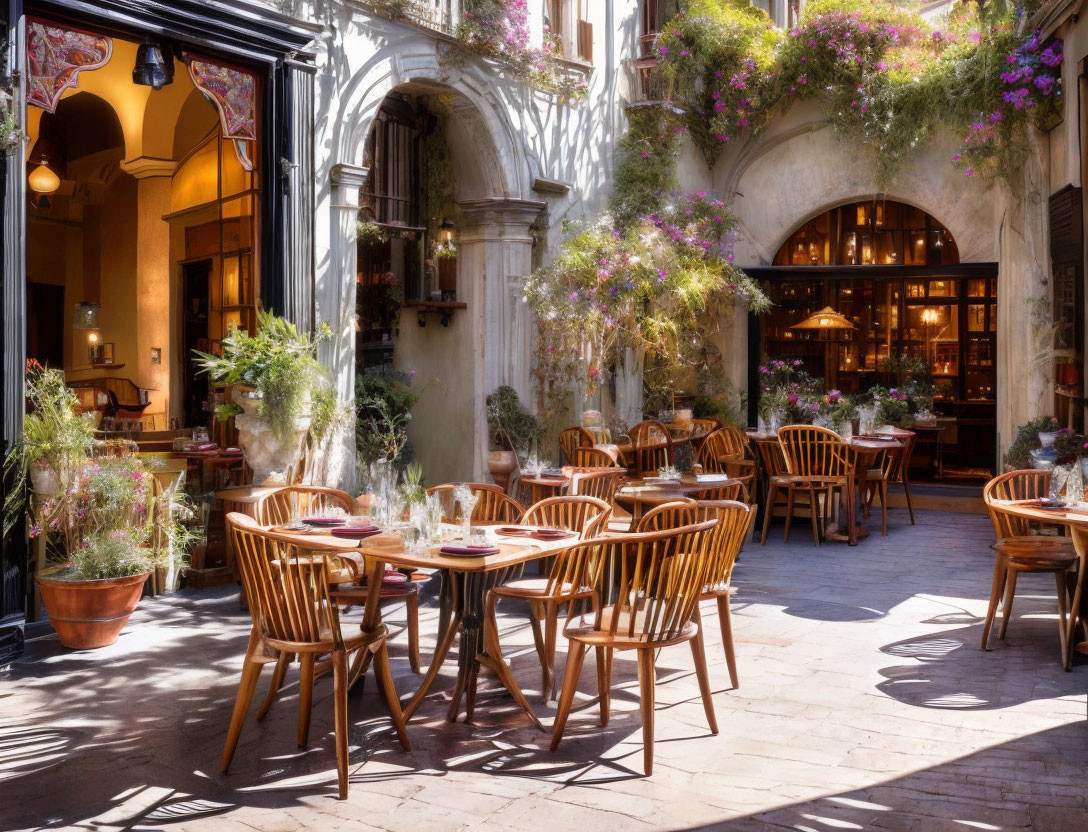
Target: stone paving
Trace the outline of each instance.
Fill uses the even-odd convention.
[[[444,722],[450,674],[443,676],[409,728],[415,751],[404,754],[395,742],[372,679],[351,700],[351,783],[348,801],[337,801],[329,679],[317,682],[309,750],[295,746],[296,670],[264,723],[248,720],[230,775],[216,771],[250,624],[230,587],[145,601],[116,645],[99,651],[67,652],[51,638],[31,642],[20,660],[0,675],[0,828],[267,830],[319,829],[386,830],[646,829],[807,830],[876,829],[910,832],[1029,829],[1069,832],[1088,829],[1088,662],[1081,657],[1070,674],[1060,668],[1051,576],[1022,577],[1007,642],[986,653],[977,648],[992,568],[988,518],[921,511],[914,529],[902,511],[891,512],[889,537],[872,536],[856,548],[813,545],[803,528],[784,546],[778,529],[766,547],[748,544],[735,572],[734,624],[741,687],[731,691],[716,626],[707,626],[710,673],[721,734],[708,733],[687,647],[665,649],[658,662],[656,763],[653,777],[641,776],[641,736],[634,657],[616,654],[612,721],[605,730],[597,726],[593,664],[588,660],[580,682],[580,701],[558,753],[486,679],[474,726]],[[503,646],[525,688],[538,700],[539,672],[523,610],[512,603],[501,621]],[[402,695],[416,688],[400,634],[394,644],[394,668]],[[433,643],[437,613],[430,605],[422,609],[425,654]],[[395,606],[386,613],[392,626],[403,620]],[[555,707],[541,705],[537,712],[548,723]]]

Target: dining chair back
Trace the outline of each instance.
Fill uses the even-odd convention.
[[[568,464],[575,464],[575,451],[579,448],[592,448],[595,443],[593,435],[585,428],[578,426],[563,430],[559,435],[559,445]]]
[[[691,524],[696,521],[697,502],[693,499],[684,498],[656,506],[642,516],[632,531],[642,533],[665,531]]]
[[[519,521],[524,511],[521,505],[507,495],[503,489],[497,485],[480,483],[466,483],[470,490],[478,499],[472,514],[472,522],[488,524],[499,523],[515,523]],[[436,493],[444,496],[443,502],[449,504],[449,510],[444,517],[445,522],[453,522],[453,493],[459,484],[449,483],[427,488],[427,495]]]
[[[328,508],[341,508],[350,516],[358,506],[355,500],[347,493],[338,489],[317,486],[295,485],[277,489],[262,497],[257,504],[255,515],[260,524],[269,526],[284,525],[305,516],[315,515]]]
[[[576,532],[584,539],[595,536],[599,529],[607,525],[612,509],[608,502],[589,496],[560,496],[544,499],[534,504],[527,509],[520,521],[521,525],[563,529]]]
[[[787,471],[790,475],[805,477],[837,476],[841,468],[843,442],[838,434],[828,429],[811,425],[791,425],[780,428],[778,432],[778,440],[782,449]]]
[[[587,647],[596,648],[601,724],[607,724],[610,701],[612,650],[637,650],[644,749],[644,769],[647,775],[652,774],[654,741],[655,653],[661,648],[686,641],[690,642],[706,716],[712,733],[718,733],[707,671],[702,633],[697,621],[697,608],[713,561],[708,549],[718,522],[714,519],[668,531],[634,534],[588,541],[568,550],[567,557],[592,564],[571,577],[589,582],[594,592],[594,612],[591,626],[574,626],[569,612],[565,634],[570,642],[562,692],[553,725],[552,752],[558,748],[570,713]]]
[[[693,418],[692,423],[693,433],[697,436],[705,436],[720,428],[722,424],[719,419],[709,418]]]
[[[573,475],[570,490],[572,496],[582,495],[593,497],[611,506],[623,475],[622,469],[617,468],[610,471],[600,471],[588,473],[577,473]]]
[[[673,463],[674,453],[672,438],[667,427],[659,421],[649,420],[638,423],[628,431],[632,447],[634,475],[638,477],[656,474],[658,470]]]
[[[572,465],[578,467],[590,467],[594,468],[609,467],[622,468],[612,455],[601,449],[593,447],[579,447],[574,449],[573,456]]]
[[[1032,521],[1004,510],[997,501],[1011,501],[1045,499],[1049,496],[1049,490],[1052,474],[1050,470],[1031,469],[1007,472],[992,479],[983,487],[983,499],[993,524],[997,541],[1007,538],[1029,536],[1032,531]]]

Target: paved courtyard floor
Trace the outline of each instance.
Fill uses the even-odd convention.
[[[296,747],[297,669],[262,725],[249,718],[230,775],[217,770],[250,623],[231,586],[144,601],[117,645],[97,651],[67,652],[52,637],[31,642],[22,658],[0,674],[0,830],[27,828],[257,830],[613,830],[651,829],[802,830],[884,829],[909,832],[1029,829],[1071,832],[1088,829],[1088,661],[1081,657],[1071,673],[1061,671],[1051,576],[1022,577],[1007,642],[986,653],[977,646],[992,572],[988,518],[921,511],[914,529],[902,511],[892,511],[889,537],[873,536],[856,548],[814,545],[801,527],[789,544],[747,545],[735,573],[734,623],[741,688],[731,691],[714,616],[707,606],[707,647],[720,735],[708,733],[688,648],[666,648],[658,662],[656,764],[652,778],[641,777],[641,735],[634,656],[616,654],[612,723],[598,728],[592,660],[581,675],[579,704],[558,752],[486,678],[474,725],[444,722],[451,666],[409,727],[414,753],[400,751],[371,678],[351,699],[351,783],[348,801],[336,800],[330,679],[317,682],[309,750]],[[538,701],[539,672],[523,610],[511,603],[502,620],[502,643],[518,677]],[[392,650],[398,690],[407,695],[417,687],[399,634]],[[422,609],[425,663],[437,629],[435,608]],[[398,629],[403,613],[393,606],[386,617]],[[259,703],[271,674],[267,670],[256,692]],[[551,705],[537,708],[546,723],[555,712]]]

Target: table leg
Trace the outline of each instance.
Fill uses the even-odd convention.
[[[461,616],[459,600],[461,594],[457,574],[444,570],[442,576],[444,591],[447,586],[449,592],[446,609],[439,615],[446,620],[446,625],[440,632],[430,665],[419,687],[404,710],[406,721],[410,719],[424,699],[438,674],[451,648],[454,638],[461,629]]]
[[[1086,580],[1088,576],[1088,560],[1086,560],[1086,543],[1085,538],[1087,533],[1074,526],[1070,530],[1073,543],[1079,559],[1076,583],[1067,624],[1067,634],[1063,666],[1066,671],[1071,670],[1072,658],[1072,652],[1075,645],[1080,648],[1075,639],[1077,628],[1081,623],[1081,606]]]

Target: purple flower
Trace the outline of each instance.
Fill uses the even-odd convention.
[[[670,50],[666,47],[661,47],[659,50],[659,54],[665,56],[669,55],[670,54]]]

